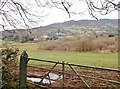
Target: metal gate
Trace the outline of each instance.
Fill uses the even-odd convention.
[[[41,81],[39,82],[43,82],[44,79],[48,79],[50,84],[48,85],[50,86],[45,85],[45,86],[41,84],[42,85],[37,85],[40,87],[44,88],[48,88],[48,89],[52,87],[49,85],[52,85],[52,81],[58,82],[62,83],[61,84],[60,88],[61,87],[63,89],[67,87],[66,84],[68,81],[66,81],[66,79],[70,79],[69,76],[73,76],[74,78],[76,75],[76,80],[69,80],[72,81],[73,81],[77,83],[79,80],[84,86],[84,88],[92,89],[93,88],[89,82],[92,82],[92,78],[94,81],[95,79],[94,83],[97,83],[95,81],[101,81],[103,82],[102,84],[106,83],[115,85],[115,88],[117,89],[119,87],[120,83],[120,78],[119,73],[120,75],[120,71],[119,69],[115,69],[99,67],[87,66],[76,64],[74,64],[66,62],[60,62],[44,60],[32,58],[29,58],[27,53],[24,51],[21,56],[20,59],[20,87],[24,87],[28,86],[26,84],[27,76],[30,77],[37,77],[41,78]],[[43,68],[40,66],[34,66],[28,65],[28,61],[32,61],[31,60],[37,61],[39,62],[52,64],[51,68]],[[44,70],[45,72],[46,73],[40,76],[37,76],[33,74],[32,75],[28,74],[27,67],[29,68],[38,69],[39,71],[43,71]],[[51,79],[49,74],[51,73],[56,73],[61,75],[63,77],[58,81],[58,78],[57,80]],[[113,79],[109,76],[114,76],[115,78]],[[58,64],[59,67],[56,71],[56,68]],[[94,76],[94,74],[97,75],[101,75],[99,76]],[[103,77],[106,76],[107,74],[108,78]],[[77,87],[77,88],[81,88],[79,87],[81,86]],[[113,75],[110,74],[115,74]],[[103,75],[102,73],[103,71]],[[102,87],[101,85],[100,87]]]

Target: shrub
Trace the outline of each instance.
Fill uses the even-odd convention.
[[[117,40],[112,39],[105,37],[96,38],[91,36],[82,36],[84,37],[80,37],[69,39],[65,39],[53,41],[47,41],[43,43],[42,44],[40,47],[41,49],[46,50],[53,50],[68,51],[75,51],[79,52],[84,51],[84,52],[87,51],[101,51],[110,50],[112,52],[114,51],[115,52],[117,51],[117,47],[118,43],[117,45]]]
[[[17,55],[18,57],[18,51],[20,50],[16,49],[15,49],[7,47],[3,49],[2,50],[2,79],[3,83],[2,81],[3,87],[5,89],[7,89],[9,86],[9,89],[11,88],[12,89],[16,89],[11,87],[14,87],[18,86],[18,78],[19,80],[18,76],[19,78],[18,73],[18,60]]]

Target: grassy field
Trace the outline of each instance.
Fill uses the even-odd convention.
[[[118,54],[116,53],[93,53],[87,52],[83,53],[79,52],[70,52],[54,51],[45,51],[38,49],[39,44],[33,43],[12,43],[13,47],[21,49],[20,50],[20,54],[23,50],[27,51],[27,52],[29,56],[30,57],[34,58],[43,59],[57,61],[64,61],[66,62],[79,64],[86,65],[95,66],[106,67],[117,68],[118,66]],[[31,61],[28,63],[33,64],[42,64],[39,62],[35,61]]]

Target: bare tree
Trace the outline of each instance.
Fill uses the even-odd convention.
[[[34,1],[35,2],[30,2],[30,0],[25,0],[27,1],[21,0],[22,1],[18,0],[0,0],[0,25],[4,30],[6,26],[7,27],[21,28],[21,27],[29,29],[28,31],[30,31],[30,27],[31,23],[33,25],[37,22],[41,20],[42,17],[46,15],[46,12],[44,15],[44,9],[38,6],[37,6],[36,2]],[[39,7],[39,10],[36,11],[36,10],[33,11],[32,9],[36,8]],[[35,6],[37,7],[32,7]],[[34,5],[35,3],[36,5]]]
[[[79,5],[79,3],[83,3],[83,1],[86,5],[87,10],[92,17],[96,19],[97,19],[96,14],[96,13],[100,13],[102,15],[106,15],[115,10],[118,10],[120,7],[120,2],[119,4],[118,0],[0,0],[0,25],[3,29],[7,26],[11,26],[15,28],[17,28],[22,25],[23,25],[29,29],[30,29],[31,25],[31,23],[35,24],[36,22],[40,22],[41,18],[47,14],[46,12],[48,12],[48,9],[55,8],[57,8],[66,11],[69,17],[71,17],[71,14],[79,14],[84,13],[84,11],[80,11],[82,10],[78,8],[78,10],[77,11],[72,8],[75,4],[76,2],[80,2],[76,5]]]
[[[86,0],[86,2],[88,6],[89,12],[91,16],[97,19],[96,15],[95,17],[96,13],[95,15],[96,12],[101,14],[102,15],[106,15],[110,13],[115,10],[119,10],[117,9],[120,8],[120,3],[118,2],[113,1],[115,0],[98,0],[96,4],[91,0]],[[99,6],[98,4],[99,2]],[[116,1],[117,1],[118,0],[116,0]]]
[[[42,6],[47,7],[47,6],[50,7],[55,7],[59,9],[61,9],[65,11],[66,11],[70,18],[71,16],[71,14],[79,14],[83,13],[80,8],[78,8],[79,12],[73,11],[71,11],[72,6],[75,4],[76,1],[78,3],[78,5],[83,2],[85,3],[83,4],[86,4],[88,10],[90,15],[95,18],[97,19],[96,14],[96,13],[100,13],[102,15],[106,15],[115,10],[119,10],[117,9],[120,8],[120,2],[119,4],[118,0],[35,0],[38,6]],[[42,1],[44,1],[44,5],[43,5]]]

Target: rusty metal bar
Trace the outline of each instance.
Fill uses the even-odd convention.
[[[59,62],[57,62],[48,72],[45,76],[44,76],[44,78],[43,77],[40,82],[44,81],[42,80],[45,78],[46,78],[47,75],[49,79],[50,78],[49,75],[49,74],[56,66]],[[50,82],[51,84],[51,81]]]
[[[48,74],[55,68],[58,63],[59,65],[59,62],[57,62],[50,70],[47,74]]]
[[[120,82],[118,81],[106,79],[95,77],[91,76],[81,75],[81,77],[86,77],[87,78],[94,79],[98,80],[105,81],[113,83],[120,84]],[[76,74],[65,72],[63,73],[66,74],[75,76]],[[34,68],[36,68],[44,70],[49,71],[49,69],[37,67]],[[62,74],[63,72],[62,71],[54,70],[53,71],[53,72],[57,72]],[[27,66],[30,67],[35,67],[33,66]]]
[[[83,67],[96,69],[106,70],[111,71],[116,71],[120,72],[120,69],[116,69],[110,68],[101,67],[89,66],[85,65],[75,64],[64,62],[65,65],[77,66],[78,67]],[[51,61],[38,59],[28,58],[30,60],[40,61],[45,62],[54,63],[62,64],[64,63],[60,62],[59,63],[55,61]]]
[[[55,61],[41,60],[42,59],[40,59],[28,58],[30,60],[40,61],[44,62],[55,63],[59,63]],[[59,64],[61,64],[60,61]]]
[[[70,64],[69,66],[75,73],[83,82],[89,89],[92,89],[90,87],[86,82],[79,74],[79,72],[78,74]]]
[[[64,62],[65,63],[61,62],[57,62],[53,61],[42,60],[38,59],[28,58],[29,60],[33,60],[45,62],[54,63],[60,64],[64,65],[62,64],[67,65],[68,65],[72,67],[73,66],[81,67],[90,68],[104,70],[111,71],[120,72],[120,70],[118,69],[107,68],[101,67],[87,66],[75,64],[68,63]],[[83,77],[94,79],[104,81],[110,82],[118,84],[120,84],[120,82],[112,80],[105,79],[96,77],[89,76],[83,75],[79,75],[79,77]],[[63,71],[62,71],[58,71],[56,72],[63,73]],[[54,69],[54,67],[52,70],[46,69],[50,71],[49,73]],[[64,72],[64,74],[68,74],[70,73]],[[69,74],[72,75],[76,75],[74,74]],[[74,72],[76,72],[75,70]],[[42,67],[42,69],[43,69],[43,68]],[[73,70],[74,70],[74,69],[73,68]],[[78,76],[78,75],[77,74],[77,76]],[[82,78],[82,79],[83,79],[84,78]]]

